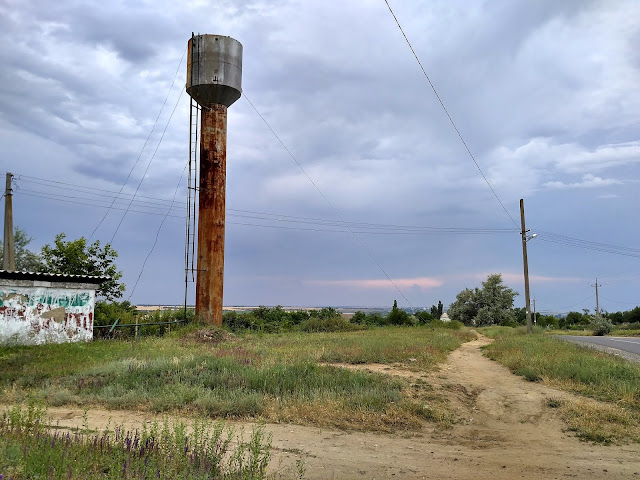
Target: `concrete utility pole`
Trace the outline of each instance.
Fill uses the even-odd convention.
[[[591,285],[595,287],[596,301],[596,316],[600,317],[599,316],[600,314],[599,307],[599,302],[598,291],[598,287],[603,285],[598,285],[597,276],[596,278],[595,285]]]
[[[12,213],[12,181],[13,175],[7,171],[6,176],[5,205],[4,228],[3,257],[3,270],[8,271],[15,271],[15,260],[14,235]]]
[[[521,230],[523,254],[524,274],[525,291],[526,313],[527,333],[532,333],[532,325],[530,305],[529,282],[527,251],[527,232],[525,224],[524,201],[520,198]]]

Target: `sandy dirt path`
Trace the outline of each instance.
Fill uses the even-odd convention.
[[[284,478],[295,478],[295,460],[304,459],[307,479],[472,479],[476,480],[547,479],[640,479],[640,445],[616,446],[593,445],[580,441],[564,431],[565,426],[554,410],[545,405],[549,397],[570,398],[569,394],[527,381],[510,373],[506,368],[482,356],[480,347],[490,341],[483,337],[465,344],[451,354],[439,371],[429,374],[416,373],[396,367],[374,365],[358,367],[404,377],[410,381],[421,380],[433,385],[436,392],[444,395],[461,420],[452,429],[440,430],[427,423],[421,433],[412,435],[395,435],[349,432],[297,425],[267,424],[265,428],[273,434],[273,449],[272,471],[281,473]],[[88,427],[103,428],[111,417],[111,425],[123,423],[133,428],[154,417],[141,412],[95,410],[88,411]],[[50,408],[47,412],[63,426],[75,427],[83,424],[82,409]]]

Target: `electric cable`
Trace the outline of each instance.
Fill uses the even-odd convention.
[[[366,222],[347,222],[351,225],[365,228],[387,228],[410,229],[425,229],[432,230],[457,232],[504,233],[519,233],[519,229],[496,227],[439,227],[408,225],[388,224],[382,224]],[[291,219],[331,224],[335,224],[339,226],[344,224],[336,220],[332,220],[314,217],[300,216],[250,210],[245,210],[228,208],[227,211],[241,213],[247,215],[255,215],[273,217],[273,221],[291,221]],[[165,207],[172,203],[174,209],[182,209],[186,207],[186,202],[173,202],[167,199],[138,195],[137,198],[145,198],[153,201],[133,200],[146,208],[156,208]],[[43,192],[24,189],[23,192],[54,195],[62,195],[52,192]],[[66,185],[68,187],[81,188],[82,186],[60,182],[55,182]],[[106,193],[116,194],[118,192],[107,190],[100,190]],[[113,198],[113,195],[104,195],[107,198]],[[125,202],[130,199],[123,199],[118,202]],[[63,189],[68,190],[64,187],[54,187]],[[147,206],[149,205],[158,205],[158,207]],[[81,198],[68,196],[67,198]],[[21,179],[30,183],[32,181]],[[94,193],[95,196],[103,195]],[[126,195],[133,196],[133,194],[127,194]]]
[[[599,295],[600,297],[601,298],[607,301],[619,304],[634,305],[640,305],[640,302],[626,302],[614,300],[604,297],[601,295]]]
[[[163,140],[166,133],[168,127],[180,101],[185,90],[186,89],[182,89],[179,96],[166,124],[155,150],[151,158],[148,163],[146,168],[134,193],[130,203],[120,220],[110,241],[109,244],[112,244],[114,239],[117,234],[122,223],[128,212],[130,206],[135,198],[137,193],[140,188],[153,161]]]
[[[595,293],[591,293],[588,297],[573,304],[565,307],[561,307],[556,309],[547,309],[539,311],[538,313],[560,312],[562,312],[566,310],[574,307],[577,305],[584,303],[584,302],[594,298],[595,297]]]
[[[148,260],[153,252],[158,242],[161,230],[168,216],[170,215],[171,209],[168,209],[161,222],[156,233],[156,236],[153,244],[142,265],[141,269],[134,285],[127,299],[130,300],[138,284],[143,273]],[[188,165],[188,162],[184,168],[175,189],[174,196],[174,201],[176,197],[181,183]]]
[[[513,233],[500,231],[496,232],[478,230],[466,231],[443,231],[438,227],[422,227],[425,228],[439,228],[435,231],[427,230],[414,230],[404,231],[400,230],[392,231],[376,231],[376,229],[367,230],[357,224],[352,223],[351,226],[355,228],[354,232],[358,234],[385,235],[416,235],[420,236],[461,234],[463,235],[503,233]],[[78,205],[102,208],[109,208],[109,206],[90,203],[80,197],[73,197],[65,196],[65,198],[21,191],[20,194],[33,197],[59,201]],[[233,225],[275,228],[290,230],[343,233],[350,233],[349,230],[340,230],[325,228],[311,228],[289,227],[278,225],[272,225],[229,221],[225,223]],[[334,221],[332,224],[307,222],[290,221],[294,223],[310,224],[325,227],[342,227],[345,225]],[[136,213],[160,216],[164,216],[166,213],[129,209],[129,213]],[[253,219],[267,221],[271,221],[274,219],[250,216],[248,217]],[[231,217],[247,218],[247,216],[233,213],[226,214]],[[185,219],[185,215],[170,215],[168,217]],[[111,207],[112,210],[123,211],[126,208],[116,207]],[[173,210],[176,207],[170,207],[169,211]],[[363,230],[359,230],[356,228],[363,228]]]
[[[186,54],[187,48],[185,48],[182,56],[178,66],[174,75],[174,77],[168,92],[157,116],[155,120],[151,131],[147,137],[144,143],[140,153],[135,161],[119,191],[118,195],[122,192],[131,176],[141,157],[153,133],[164,108],[168,100],[170,94],[172,90],[179,71],[183,61]],[[109,213],[110,209],[105,212],[105,214],[94,229],[89,237],[89,241],[90,240],[104,221]],[[112,203],[112,207],[115,202],[115,199]],[[110,243],[114,242],[112,237],[112,239]],[[116,231],[117,234],[117,228]],[[115,232],[114,235],[115,238]]]
[[[413,311],[414,307],[403,292],[399,288],[376,259],[373,255],[356,234],[344,220],[342,216],[329,200],[318,186],[313,180],[280,138],[270,125],[250,100],[245,92],[244,97],[256,113],[262,120],[281,145],[318,192],[344,225],[351,233],[361,247],[378,267],[393,286],[404,299]]]
[[[412,45],[400,24],[388,1],[389,0],[384,0],[389,10],[411,51],[433,91],[441,106],[458,136],[463,144],[467,152],[496,199],[504,211],[518,229],[520,229],[519,225],[508,211],[500,199],[482,170],[461,133],[455,123],[452,117],[445,106],[433,83],[428,75]]]
[[[607,248],[631,252],[634,253],[640,253],[640,249],[613,245],[604,243],[584,240],[574,237],[566,236],[549,232],[541,231],[537,231],[538,235],[543,237],[541,238],[549,237],[548,240],[552,240],[557,242],[561,242],[570,243],[577,245],[582,245],[598,247]]]
[[[616,247],[604,248],[596,246],[586,244],[582,244],[573,242],[569,242],[555,239],[546,238],[542,238],[538,237],[540,241],[561,245],[597,251],[619,255],[624,256],[635,258],[640,258],[640,252],[638,253],[617,250]]]

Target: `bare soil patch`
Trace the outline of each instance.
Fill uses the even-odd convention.
[[[442,428],[426,423],[419,434],[392,435],[342,431],[297,425],[267,424],[265,428],[273,434],[273,451],[272,471],[283,473],[286,478],[295,478],[295,460],[305,460],[307,479],[476,479],[480,480],[585,478],[592,479],[640,479],[640,445],[614,446],[592,445],[579,440],[569,433],[556,410],[547,406],[549,398],[572,399],[572,395],[527,381],[510,373],[508,369],[482,356],[480,347],[491,341],[483,337],[464,345],[450,355],[447,362],[437,372],[423,373],[398,365],[343,365],[347,368],[366,369],[405,378],[410,386],[421,385],[444,399],[455,412],[457,422],[450,428]],[[124,424],[131,429],[155,418],[146,413],[131,411],[109,411],[93,409],[88,411],[86,419],[89,428],[104,429],[110,417],[112,424]],[[82,409],[50,408],[47,412],[63,426],[81,426],[84,422]],[[252,425],[233,422],[249,429]]]

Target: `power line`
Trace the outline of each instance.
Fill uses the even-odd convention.
[[[228,209],[229,216],[282,223],[293,223],[319,225],[326,227],[342,227],[347,223],[353,228],[360,229],[355,233],[406,235],[492,234],[513,233],[515,229],[484,227],[439,227],[358,222],[350,222],[250,210]],[[135,200],[133,194],[121,193],[131,198],[117,198],[118,192],[104,189],[98,189],[101,193],[92,193],[96,198],[88,198],[51,192],[36,191],[27,189],[20,189],[18,193],[42,198],[46,198],[73,203],[123,211],[127,210],[119,207],[124,203],[130,203],[129,212],[163,215],[153,211],[140,210],[140,208],[156,210],[171,206],[173,210],[184,209],[186,204],[156,197],[138,195]],[[586,240],[545,231],[539,231],[538,237],[541,241],[571,247],[586,249],[636,258],[640,257],[640,249],[619,246]],[[19,175],[17,181],[35,183],[48,187],[51,182],[53,188],[64,190],[90,188],[84,186],[40,178]],[[117,200],[110,205],[99,204],[101,197]],[[236,222],[237,225],[258,226],[257,224]],[[306,229],[310,231],[333,231],[324,229]],[[374,232],[370,230],[385,230],[382,232]],[[81,190],[81,194],[91,193]],[[149,200],[141,200],[137,198],[145,198]],[[181,215],[176,217],[185,218]]]
[[[640,258],[640,253],[629,252],[621,250],[614,246],[606,247],[601,247],[584,243],[566,241],[559,239],[539,237],[540,241],[562,245],[608,253],[630,257],[635,258]]]
[[[151,131],[147,137],[139,154],[120,189],[118,195],[122,192],[132,173],[139,161],[154,131],[159,119],[162,112],[168,100],[170,94],[172,90],[179,71],[185,56],[187,49],[186,47],[182,56],[178,66],[174,75],[174,77],[168,92],[157,116],[155,120]],[[108,209],[103,217],[93,231],[89,237],[89,241],[90,240],[104,221],[109,213],[110,209]],[[115,236],[115,232],[114,235],[110,243],[112,243]],[[112,207],[115,202],[115,198],[111,205]],[[169,121],[172,119],[170,117]],[[161,138],[160,142],[163,140]],[[117,228],[116,231],[117,234]]]
[[[445,235],[461,235],[514,233],[512,230],[499,230],[495,231],[479,229],[475,230],[452,229],[450,230],[445,227],[411,227],[407,230],[399,229],[388,229],[381,232],[381,227],[389,227],[381,224],[371,227],[358,223],[348,224],[355,229],[353,233],[376,235],[415,235],[422,236]],[[125,208],[91,203],[81,197],[65,196],[58,195],[56,196],[37,193],[30,193],[24,190],[19,190],[20,194],[38,198],[53,200],[79,205],[102,208],[111,208],[112,210],[125,211]],[[349,230],[340,230],[325,228],[304,228],[241,222],[226,222],[234,225],[276,228],[291,230],[323,232],[349,233]],[[307,224],[325,227],[344,227],[344,224],[334,221],[323,220],[319,222],[291,220],[286,221],[290,223]],[[285,220],[272,218],[232,213],[239,210],[230,209],[229,217],[246,218],[257,220],[281,222]],[[129,209],[129,213],[137,213],[151,215],[164,216],[166,213]],[[167,215],[173,218],[185,218],[185,215]],[[177,207],[169,207],[170,212]],[[304,217],[292,217],[296,218],[306,218]]]
[[[168,127],[175,112],[185,90],[182,89],[161,136],[154,152],[151,158],[148,163],[146,168],[134,193],[130,203],[119,222],[111,239],[109,243],[112,244],[114,239],[117,234],[122,223],[128,212],[130,207],[138,192],[154,159],[163,140],[166,133]]]
[[[422,64],[406,34],[400,24],[388,1],[389,0],[384,0],[397,25],[417,62],[446,115],[472,160],[496,199],[504,211],[516,227],[520,228],[518,224],[506,208],[500,199],[479,165],[470,149],[443,102],[434,85]]]
[[[398,292],[404,299],[413,311],[414,308],[408,299],[391,278],[384,269],[351,228],[345,221],[337,209],[329,200],[318,186],[313,180],[280,138],[270,125],[250,100],[245,93],[244,97],[256,113],[262,120],[275,137],[291,158],[319,193],[325,201],[338,217],[343,225],[346,227],[361,247],[378,267]]]
[[[71,187],[75,189],[82,189],[93,195],[101,195],[94,192],[102,192],[114,194],[116,198],[123,196],[133,197],[133,193],[117,192],[113,190],[102,189],[92,186],[74,184],[53,180],[21,174],[17,174],[16,177],[17,181],[21,181],[46,186],[50,188],[55,188],[67,190],[67,187]],[[171,200],[164,199],[156,197],[151,197],[140,195],[136,195],[137,198],[144,198],[171,203]]]
[[[580,301],[568,306],[562,307],[560,307],[556,309],[546,309],[538,312],[538,313],[557,312],[561,312],[574,307],[585,302],[594,298],[596,294],[592,293],[594,294],[591,294],[586,298]]]
[[[144,270],[148,260],[153,252],[157,244],[160,234],[162,228],[167,218],[170,214],[172,208],[169,208],[163,218],[158,228],[154,242],[142,265],[141,269],[134,285],[127,299],[131,299],[132,296],[139,282]],[[180,184],[181,183],[188,165],[187,163],[184,168],[177,184],[173,197],[174,201],[177,195]]]
[[[392,230],[407,233],[456,234],[493,234],[514,233],[514,229],[483,227],[439,227],[391,224],[382,224],[363,222],[345,222],[353,227],[371,230]],[[345,224],[336,220],[261,212],[250,210],[227,209],[230,216],[278,222],[311,224],[341,227]],[[101,201],[97,199],[86,199],[82,197],[49,192],[36,191],[27,189],[20,189],[20,193],[38,197],[65,200],[70,199],[78,201],[72,203],[108,208],[106,205],[93,203],[87,204],[86,201],[95,202]],[[170,205],[134,200],[138,207],[153,209],[164,209]],[[185,202],[172,202],[176,204],[169,208],[181,211],[185,206]],[[143,213],[158,214],[156,213],[136,210],[137,213]],[[111,207],[116,210],[124,210],[123,208]],[[117,202],[126,202],[126,198]],[[106,198],[113,198],[107,194]]]
[[[573,243],[577,245],[585,245],[597,247],[608,248],[631,252],[634,253],[640,253],[640,249],[620,246],[598,242],[589,241],[573,237],[552,233],[553,232],[537,231],[538,234],[560,242],[560,241],[569,243]]]
[[[407,225],[370,223],[366,222],[346,222],[353,226],[372,228],[428,229],[432,230],[452,232],[493,233],[513,233],[519,231],[512,228],[482,227],[439,227]],[[304,220],[322,222],[342,226],[344,222],[314,217],[297,216],[278,213],[264,212],[252,210],[244,210],[227,208],[227,211],[264,216],[277,217],[273,220],[282,221],[290,221],[290,219]],[[153,201],[134,200],[135,203],[139,203],[146,208],[157,208],[169,206],[166,204],[175,204],[174,209],[185,208],[186,202],[172,202],[171,200],[147,196],[137,195],[137,198],[145,198]],[[52,187],[68,191],[68,187],[75,188],[92,188],[79,185],[37,178],[38,177],[28,177],[43,181],[37,183],[41,185],[48,186],[46,182],[51,182],[62,185],[62,187],[54,186]],[[23,189],[24,192],[53,195],[63,195],[57,193],[36,191]],[[87,192],[95,196],[103,196],[106,198],[114,198],[113,195],[106,195],[103,193]],[[115,198],[118,198],[118,192],[104,189],[94,189],[111,194],[116,194]],[[27,180],[23,178],[28,176],[21,175],[19,180],[34,183],[34,180]],[[159,207],[147,207],[147,205],[159,205]],[[123,193],[119,195],[133,196],[133,194],[127,194]],[[128,198],[117,201],[128,201]],[[66,197],[69,198],[80,198],[78,197]]]
[[[636,305],[640,305],[640,302],[626,302],[614,300],[604,297],[602,297],[603,299],[608,301],[611,302],[619,304]]]

